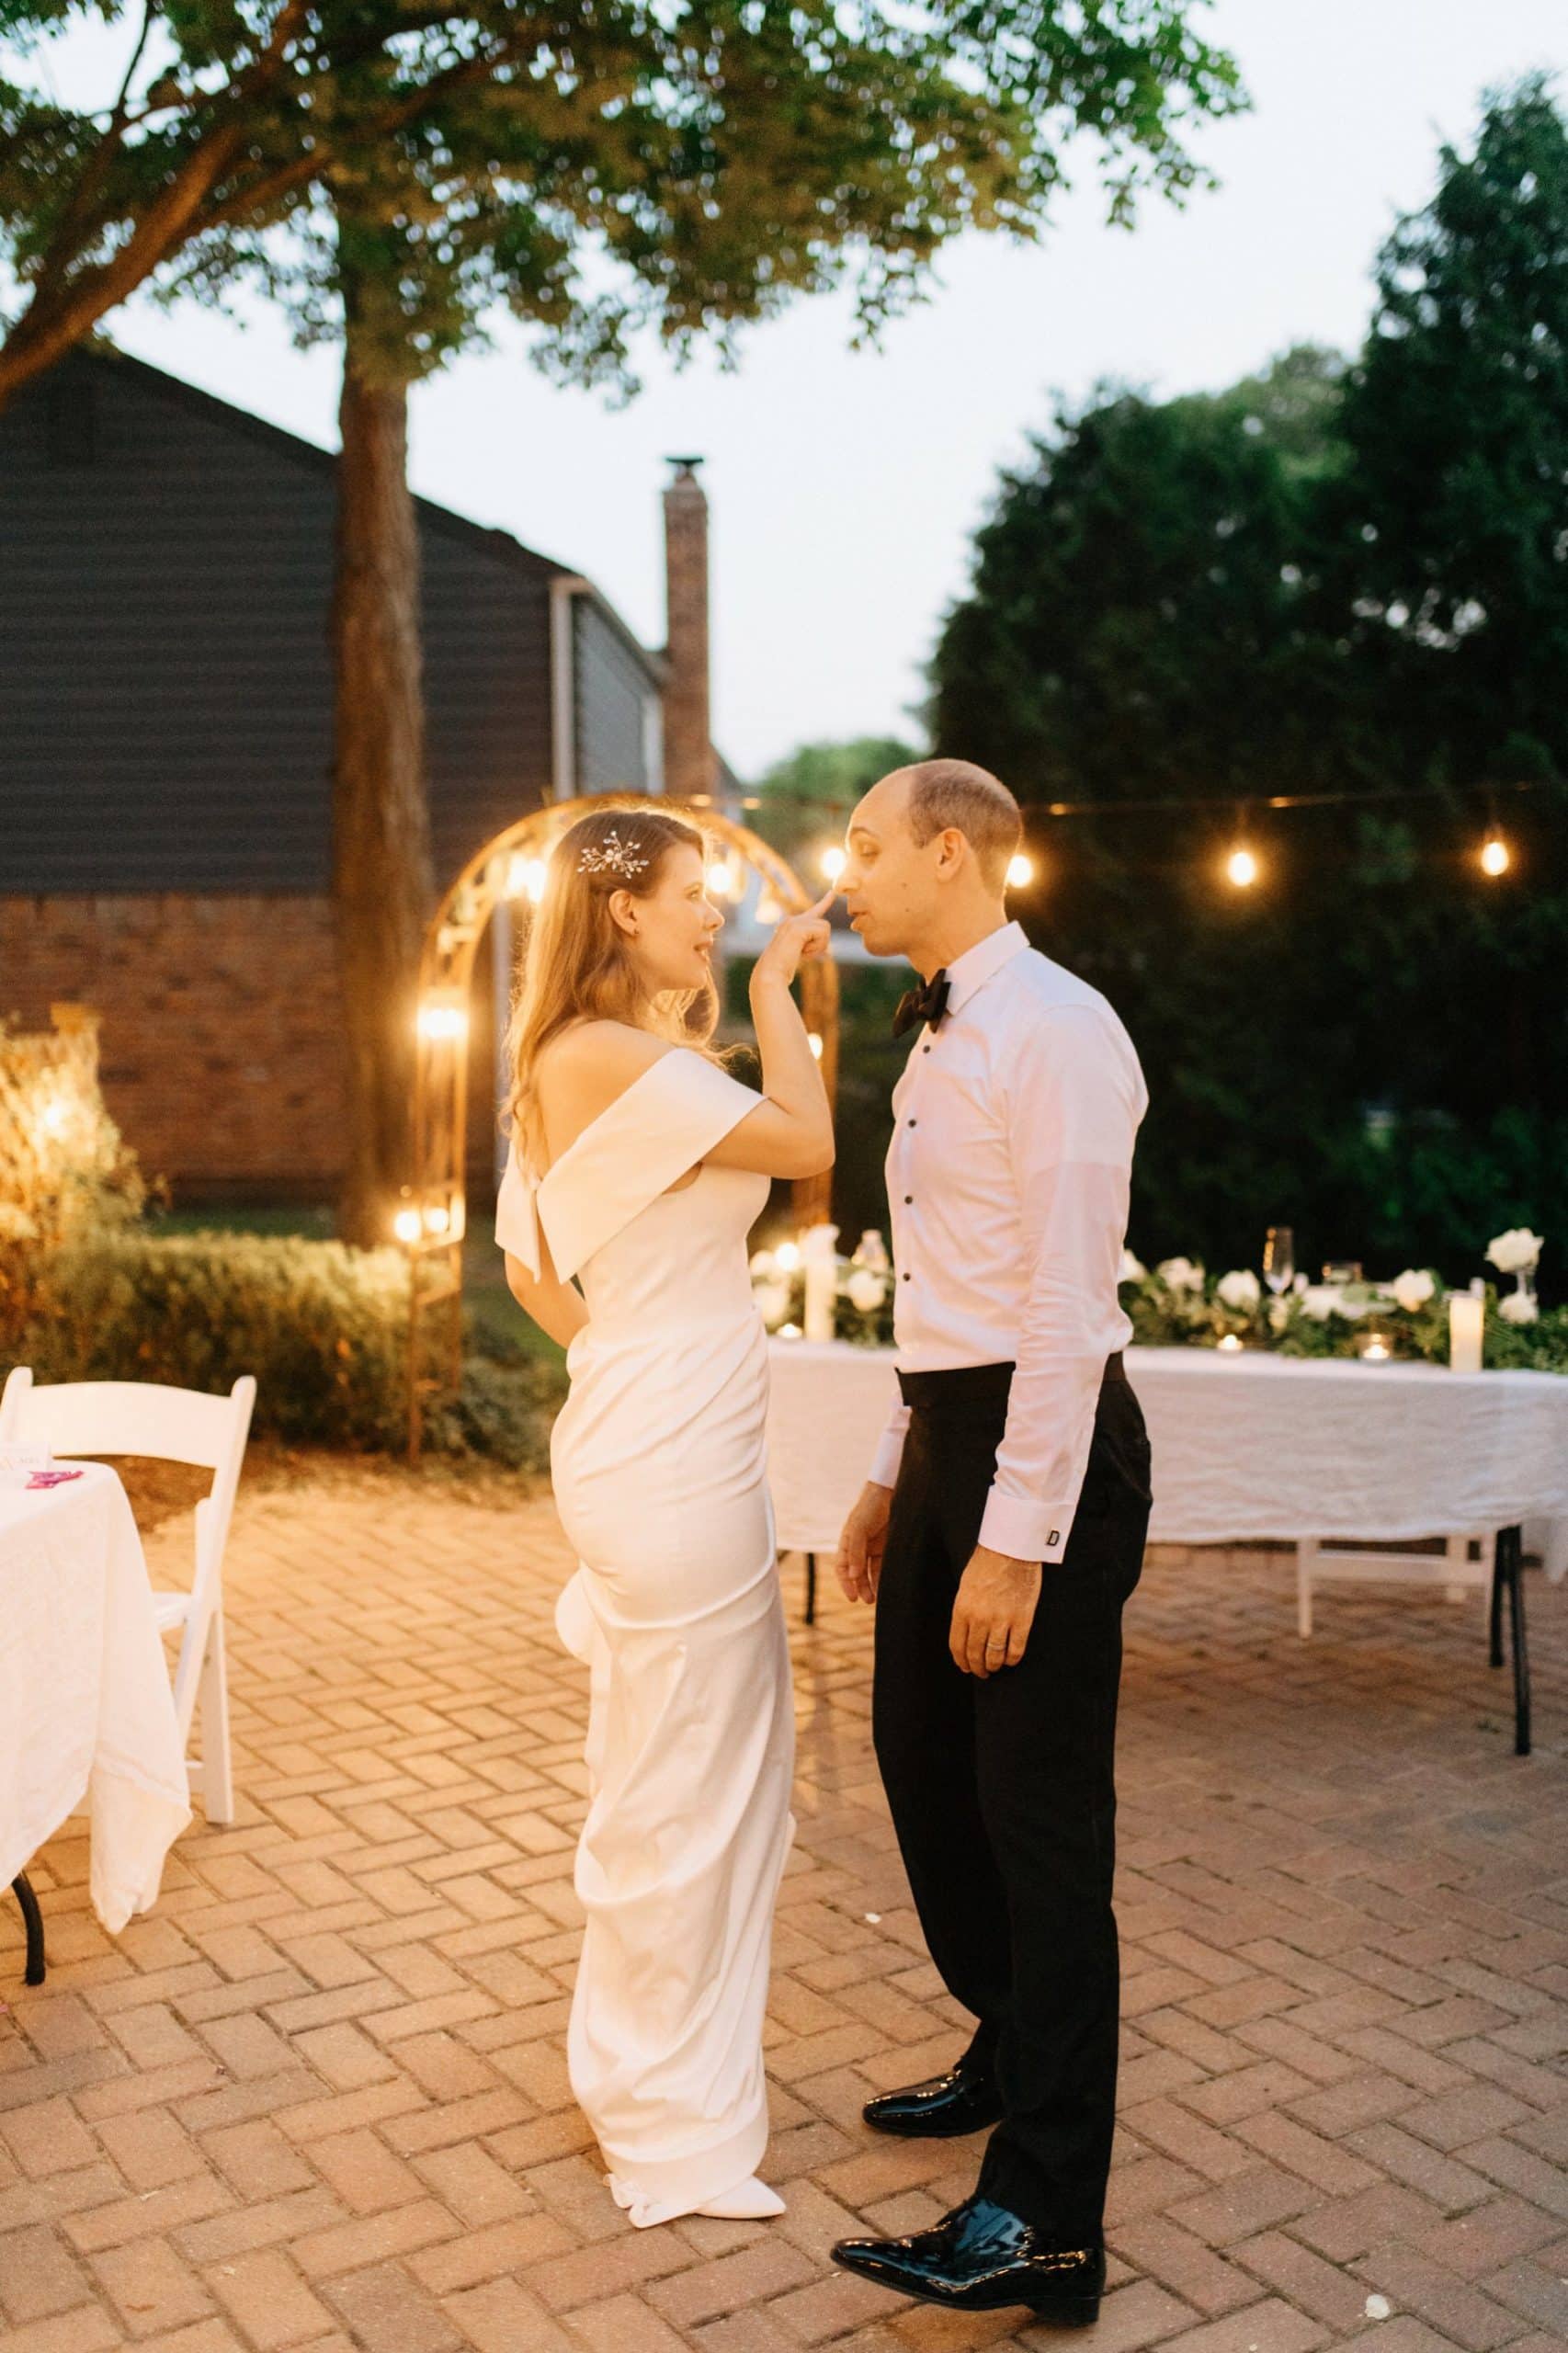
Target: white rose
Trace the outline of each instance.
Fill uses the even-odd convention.
[[[1293,1293],[1299,1297],[1309,1286],[1310,1279],[1304,1271],[1300,1271],[1294,1276],[1290,1288]]]
[[[1403,1311],[1414,1313],[1432,1298],[1436,1288],[1434,1277],[1429,1270],[1408,1268],[1399,1274],[1389,1288],[1395,1302]]]
[[[887,1292],[883,1277],[873,1269],[862,1266],[852,1270],[845,1287],[851,1303],[860,1313],[870,1313],[881,1305]]]
[[[1156,1270],[1159,1277],[1172,1291],[1201,1291],[1204,1280],[1204,1269],[1201,1264],[1178,1256],[1161,1262]]]
[[[1237,1310],[1248,1310],[1256,1306],[1262,1293],[1257,1277],[1250,1269],[1233,1269],[1221,1277],[1217,1285],[1217,1296],[1225,1305]]]
[[[1119,1284],[1141,1281],[1146,1278],[1147,1269],[1131,1250],[1123,1247],[1118,1279]]]
[[[749,1263],[749,1270],[753,1279],[771,1279],[777,1272],[777,1263],[775,1253],[769,1249],[759,1249],[752,1255]]]
[[[1337,1286],[1308,1283],[1300,1295],[1301,1312],[1313,1320],[1326,1323],[1330,1315],[1346,1313],[1343,1290]]]
[[[1513,1324],[1528,1324],[1537,1321],[1540,1312],[1538,1302],[1527,1293],[1516,1292],[1503,1296],[1498,1304],[1498,1313],[1504,1320]]]
[[[1543,1237],[1538,1236],[1528,1228],[1510,1229],[1496,1236],[1488,1244],[1485,1256],[1503,1273],[1512,1273],[1533,1267],[1538,1261],[1543,1244]]]

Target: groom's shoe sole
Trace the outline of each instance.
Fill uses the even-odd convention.
[[[1023,2285],[1002,2285],[993,2297],[978,2290],[957,2295],[924,2288],[895,2265],[883,2268],[846,2258],[832,2249],[831,2259],[841,2268],[891,2291],[954,2313],[981,2313],[1018,2308],[1032,2312],[1035,2324],[1068,2328],[1092,2327],[1099,2316],[1101,2298],[1096,2293],[1074,2296],[1030,2295]]]

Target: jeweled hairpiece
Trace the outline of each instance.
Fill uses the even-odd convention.
[[[651,863],[647,855],[639,855],[634,845],[622,841],[617,830],[611,829],[598,844],[586,846],[580,855],[577,870],[580,874],[597,875],[609,870],[629,878],[641,872]]]

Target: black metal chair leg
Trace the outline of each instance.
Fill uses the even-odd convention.
[[[1531,1754],[1531,1725],[1530,1686],[1523,1584],[1522,1529],[1517,1524],[1506,1531],[1509,1540],[1510,1567],[1508,1596],[1516,1718],[1515,1754],[1521,1756]]]
[[[1506,1531],[1499,1531],[1494,1541],[1494,1556],[1489,1614],[1489,1665],[1494,1668],[1500,1668],[1504,1662],[1502,1641],[1502,1605],[1505,1573]]]
[[[17,1875],[12,1883],[22,1914],[26,1933],[25,1983],[34,1986],[45,1983],[46,1961],[42,1915],[34,1892],[25,1872]]]
[[[810,1551],[806,1555],[806,1593],[804,1615],[804,1623],[808,1626],[813,1626],[816,1620],[817,1578],[817,1554]]]

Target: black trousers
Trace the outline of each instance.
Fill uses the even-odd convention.
[[[873,1725],[876,1750],[909,1881],[931,1955],[951,1994],[979,2020],[970,2056],[994,2065],[1006,2113],[986,2148],[980,2189],[1069,2245],[1099,2237],[1110,2160],[1118,2051],[1119,1951],[1113,1907],[1115,1723],[1121,1654],[1120,1612],[1140,1574],[1151,1503],[1149,1446],[1137,1398],[1114,1358],[1102,1382],[1085,1477],[1062,1561],[1044,1567],[1040,1601],[1022,1662],[983,1681],[960,1671],[948,1648],[956,1588],[975,1545],[1005,1423],[1011,1364],[899,1376],[912,1413],[892,1507],[877,1603]]]

